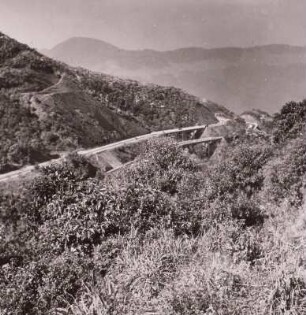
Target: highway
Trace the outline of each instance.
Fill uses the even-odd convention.
[[[191,131],[202,129],[204,130],[208,125],[197,125],[199,126],[194,126],[179,128],[170,129],[152,132],[148,134],[138,136],[113,143],[98,147],[85,150],[80,150],[76,152],[83,156],[89,156],[94,155],[99,153],[116,149],[122,147],[137,143],[154,138],[166,135],[178,133],[182,132]],[[60,163],[64,159],[66,155],[65,155],[60,158],[51,160],[41,163],[36,166],[32,165],[24,167],[20,169],[4,174],[0,174],[0,182],[3,182],[14,179],[18,179],[18,177],[23,176],[34,171],[35,171],[35,167],[42,167],[47,166],[53,163]]]
[[[186,127],[180,128],[170,129],[159,131],[151,132],[151,133],[123,140],[103,146],[86,150],[84,150],[78,151],[78,154],[87,156],[90,155],[99,153],[104,151],[113,150],[122,147],[137,143],[157,137],[177,133],[188,131],[192,131],[202,129],[204,130],[207,126],[208,125],[201,125],[197,126]]]

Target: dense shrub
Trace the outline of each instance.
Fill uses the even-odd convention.
[[[276,114],[273,123],[273,135],[275,143],[282,143],[288,139],[292,139],[298,136],[302,136],[305,132],[306,110],[306,99],[301,102],[290,102],[283,106],[280,112]]]
[[[41,170],[41,176],[23,190],[18,197],[0,195],[0,310],[4,315],[62,313],[72,315],[107,314],[238,314],[256,315],[271,314],[304,314],[306,310],[303,247],[305,235],[305,218],[303,214],[303,177],[305,173],[305,149],[302,138],[297,136],[275,144],[261,138],[251,143],[252,134],[225,144],[218,157],[207,161],[204,168],[197,168],[185,152],[176,146],[175,141],[164,139],[150,141],[144,145],[136,163],[102,179],[95,177],[97,170],[82,158],[74,155],[61,165],[52,165]]]
[[[18,168],[26,164],[32,164],[50,159],[51,157],[50,151],[46,147],[44,142],[41,138],[41,126],[37,116],[28,109],[21,107],[18,100],[10,99],[10,97],[0,92],[0,115],[1,119],[0,128],[0,173],[8,172],[11,169]]]
[[[116,178],[116,181],[120,181],[120,184],[126,182],[126,178],[129,183],[135,183],[142,185],[149,186],[153,188],[172,195],[177,194],[178,186],[188,172],[195,170],[195,167],[191,160],[184,156],[183,151],[179,148],[173,140],[167,140],[161,139],[159,140],[152,140],[145,143],[139,158],[139,162],[134,165],[133,167],[128,169]]]
[[[164,221],[165,226],[173,228],[178,234],[185,233],[194,235],[200,232],[201,222],[201,206],[194,203],[191,209],[190,204],[191,194],[197,194],[200,186],[200,180],[195,178],[196,167],[192,161],[186,157],[181,149],[179,149],[173,140],[161,140],[150,141],[144,145],[143,152],[140,156],[139,162],[116,177],[114,186],[117,182],[122,186],[126,185],[129,189],[146,190],[147,197],[153,192],[159,194],[160,202],[164,204],[167,210],[164,213],[160,212]],[[134,204],[139,204],[135,200]],[[159,209],[158,206],[154,212]]]
[[[274,202],[275,203],[279,203],[286,199],[288,199],[292,204],[301,205],[303,201],[305,185],[306,161],[306,149],[305,142],[303,137],[299,137],[288,142],[277,157],[265,166],[265,183],[264,196],[265,200]]]

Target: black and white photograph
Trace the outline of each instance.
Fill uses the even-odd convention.
[[[306,315],[306,0],[0,0],[0,315]]]

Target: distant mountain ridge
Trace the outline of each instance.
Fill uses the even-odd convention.
[[[275,112],[285,103],[291,100],[298,100],[306,97],[306,47],[302,47],[277,44],[244,48],[233,47],[206,49],[198,47],[183,48],[170,51],[140,50],[124,50],[103,41],[81,37],[76,37],[63,42],[53,48],[43,52],[48,56],[68,63],[74,66],[81,66],[96,71],[152,83],[175,86],[202,98],[212,99],[239,113],[253,108],[257,108],[271,112]]]

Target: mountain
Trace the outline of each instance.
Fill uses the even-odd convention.
[[[88,38],[76,37],[63,42],[51,49],[43,51],[47,55],[75,66],[80,66],[93,70],[132,79],[164,85],[176,86],[202,98],[212,99],[238,113],[256,108],[272,113],[280,109],[283,104],[291,100],[298,100],[306,97],[306,47],[297,47],[285,45],[272,45],[247,48],[226,48],[206,49],[194,47],[167,51],[141,50],[137,51],[121,49],[102,41]]]
[[[180,126],[216,123],[215,112],[222,112],[232,118],[232,113],[220,106],[211,102],[205,102],[176,88],[153,85],[145,85],[133,80],[124,80],[108,75],[95,73],[79,68],[72,67],[44,56],[33,49],[10,38],[0,32],[0,165],[0,173],[45,160],[63,151],[70,151],[77,148],[86,148],[100,145],[156,130],[160,130]],[[108,46],[104,50],[112,51],[117,49]]]

